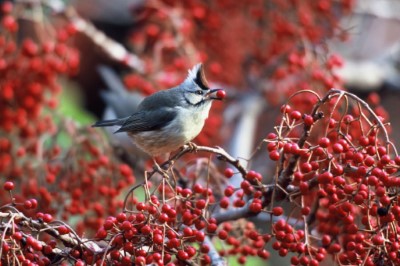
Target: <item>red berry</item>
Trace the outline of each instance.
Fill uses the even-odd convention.
[[[254,213],[258,213],[261,212],[262,208],[262,204],[258,202],[252,202],[249,207],[250,211]]]
[[[24,203],[24,208],[28,209],[32,208],[32,204],[33,205],[31,201],[30,200],[26,200]]]
[[[292,118],[294,120],[299,120],[301,117],[301,112],[297,111],[292,111],[290,114],[290,118]]]
[[[97,232],[96,234],[96,238],[103,239],[107,237],[107,231],[103,229],[105,228],[100,228]]]
[[[226,208],[229,206],[229,198],[225,196],[225,197],[222,198],[220,202],[220,207],[225,209]]]
[[[181,191],[181,195],[184,197],[188,197],[192,195],[192,190],[188,188],[186,188]]]
[[[200,248],[200,252],[204,253],[208,253],[210,249],[210,247],[206,244],[202,244]]]
[[[13,8],[13,3],[9,1],[2,3],[1,6],[1,10],[4,14],[8,14],[12,12]]]
[[[64,226],[59,226],[57,229],[57,231],[61,234],[59,235],[64,235],[69,233],[70,231],[68,227]]]
[[[259,250],[258,249],[257,254],[260,258],[267,259],[270,257],[270,253],[266,250],[264,249],[260,249],[262,250]]]
[[[328,138],[324,137],[322,137],[319,141],[319,145],[323,148],[327,148],[329,146],[330,142],[330,140]]]
[[[196,202],[195,206],[196,204],[196,208],[200,209],[204,209],[206,205],[206,201],[204,199],[200,199]]]
[[[119,213],[116,217],[117,221],[121,223],[126,220],[126,214],[124,213]]]
[[[256,172],[252,170],[250,171],[246,174],[246,178],[251,181],[257,178],[257,174],[258,176],[257,172]]]
[[[297,256],[293,256],[290,261],[291,261],[291,264],[296,265],[298,265],[300,262],[299,258]]]
[[[301,214],[304,215],[308,215],[309,214],[311,210],[310,211],[310,207],[306,206],[301,209]]]
[[[161,245],[163,242],[163,236],[160,234],[154,234],[153,237],[153,242],[156,244]]]
[[[226,187],[224,191],[225,196],[229,197],[232,196],[235,190],[232,186],[230,186],[230,185]]]
[[[32,206],[31,208],[33,209],[37,208],[38,204],[37,200],[33,198],[29,200],[31,202]]]
[[[43,219],[44,222],[48,223],[52,221],[53,219],[52,215],[47,213],[45,214],[44,214],[42,219]]]
[[[120,251],[118,250],[114,250],[110,253],[110,257],[114,260],[119,260],[119,259],[121,255]]]
[[[185,237],[189,237],[193,235],[193,231],[190,227],[186,227],[183,229],[183,233]]]
[[[208,225],[207,228],[207,232],[211,233],[215,232],[218,226],[214,223],[212,223]]]
[[[331,242],[331,237],[328,235],[323,235],[322,239],[321,240],[321,241],[324,246],[328,246]]]
[[[362,136],[361,138],[360,136],[359,143],[360,145],[365,147],[366,146],[369,144],[369,138],[364,136]]]
[[[202,185],[198,183],[197,183],[193,185],[193,190],[194,192],[199,194],[203,193],[204,189]]]
[[[334,153],[342,153],[344,149],[342,145],[339,143],[335,143],[332,148]]]
[[[8,191],[13,190],[14,188],[14,183],[10,181],[6,181],[8,182],[5,182],[3,188]]]
[[[158,220],[160,223],[164,223],[167,222],[169,218],[167,214],[165,213],[161,213],[159,217],[158,216]]]
[[[141,202],[139,202],[138,204],[137,202],[136,209],[139,211],[146,211],[147,209],[147,207],[145,203]]]
[[[389,155],[386,154],[381,157],[381,161],[380,162],[384,165],[385,165],[389,164],[390,160],[391,160]]]
[[[37,251],[41,251],[43,248],[43,246],[39,241],[35,240],[32,244],[32,248]]]
[[[282,248],[278,250],[280,251],[278,252],[281,257],[285,257],[288,253],[288,249]],[[303,264],[306,265],[308,264]]]
[[[77,260],[74,265],[77,266],[83,266],[86,264],[81,260]]]
[[[247,258],[246,256],[240,256],[238,259],[238,263],[241,264],[246,264]]]
[[[150,234],[151,232],[152,231],[150,226],[148,225],[143,226],[140,230],[142,232],[140,233],[146,234]]]
[[[375,161],[375,159],[373,157],[369,156],[368,156],[364,159],[364,164],[369,167],[373,165],[374,165]]]
[[[301,164],[300,165],[300,169],[302,173],[308,173],[312,171],[312,165],[310,163],[306,162],[305,162]]]
[[[269,133],[266,138],[270,140],[277,138],[277,135],[274,133]]]
[[[104,229],[109,230],[113,228],[114,223],[111,219],[107,219],[104,223]]]
[[[137,256],[135,259],[135,265],[145,265],[146,263],[146,258],[142,256]]]
[[[267,145],[267,150],[270,152],[276,150],[278,148],[277,143],[273,142],[269,143]]]
[[[177,254],[177,257],[182,260],[187,260],[189,257],[188,253],[183,250],[179,250]]]
[[[329,252],[332,253],[337,253],[341,250],[341,246],[337,243],[332,244],[329,248]]]
[[[302,256],[299,261],[301,265],[308,265],[309,263],[309,258],[305,256]]]
[[[132,226],[131,222],[127,221],[124,221],[120,226],[121,229],[125,231],[127,231],[131,229],[132,227]]]
[[[189,257],[193,257],[196,253],[196,249],[190,246],[186,248],[185,249],[185,250],[187,253]]]
[[[313,125],[314,121],[313,117],[309,115],[305,115],[303,119],[304,120],[304,124],[307,126],[309,126]]]
[[[325,172],[321,174],[317,177],[317,181],[321,184],[327,184],[332,182],[333,178],[333,177],[332,173],[328,172]]]
[[[223,90],[218,90],[216,93],[217,98],[221,100],[225,98],[226,96],[226,92]]]
[[[197,231],[195,237],[196,241],[201,242],[203,242],[205,238],[205,233],[201,231]]]
[[[381,146],[379,146],[377,150],[379,155],[382,156],[386,154],[387,152],[385,147]]]
[[[276,150],[272,151],[269,155],[270,159],[274,161],[275,161],[279,160],[280,157],[280,153]]]
[[[228,236],[228,235],[227,231],[223,230],[220,230],[218,233],[218,237],[222,240],[226,240]]]
[[[12,235],[12,239],[13,238],[16,240],[20,240],[24,237],[23,236],[21,232],[16,232]]]
[[[384,242],[384,238],[379,234],[376,235],[371,239],[374,245],[382,245]]]
[[[292,109],[290,105],[283,105],[281,108],[281,112],[283,113],[287,113],[291,112]]]
[[[7,30],[11,32],[15,32],[18,28],[18,24],[13,16],[9,15],[7,15],[3,17],[1,22],[2,22],[3,27]]]
[[[226,168],[224,172],[225,177],[230,178],[234,175],[234,173],[233,169],[229,168]]]
[[[279,216],[283,214],[283,208],[281,207],[274,207],[272,210],[272,214],[275,216]]]

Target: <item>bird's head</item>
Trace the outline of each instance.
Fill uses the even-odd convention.
[[[210,104],[213,100],[222,100],[225,95],[225,91],[222,89],[210,89],[209,85],[206,79],[203,66],[200,62],[192,68],[189,72],[188,76],[182,84],[181,87],[184,91],[183,96],[185,101],[189,104],[195,106],[201,106],[208,103]]]

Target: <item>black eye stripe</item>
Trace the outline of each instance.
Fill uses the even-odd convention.
[[[207,101],[203,100],[202,100],[196,103],[192,103],[185,95],[184,98],[184,99],[187,104],[193,106],[198,107],[202,105]]]

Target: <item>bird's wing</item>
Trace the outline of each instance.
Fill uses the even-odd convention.
[[[144,110],[148,111],[152,111],[160,109],[160,103],[162,103],[162,108],[173,108],[178,106],[181,100],[179,96],[183,93],[179,90],[179,86],[171,89],[159,91],[145,98],[139,105],[137,110],[140,111]]]
[[[93,123],[92,127],[105,127],[119,125],[123,125],[126,119],[128,119],[128,117],[124,118],[116,119],[107,120],[105,120],[97,121],[94,125]]]
[[[160,109],[148,111],[139,111],[130,116],[121,127],[114,133],[121,132],[127,132],[136,133],[140,132],[147,131],[157,130],[169,124],[176,116],[176,111],[172,108],[160,108]]]

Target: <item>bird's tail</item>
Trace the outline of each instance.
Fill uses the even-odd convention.
[[[123,125],[124,121],[125,123],[125,118],[121,118],[123,119],[115,119],[107,120],[97,121],[94,125],[93,123],[92,127],[105,127],[119,125]]]

